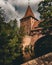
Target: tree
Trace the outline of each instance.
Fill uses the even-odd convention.
[[[2,20],[2,22],[5,20],[4,15],[4,11],[0,6],[0,24]]]
[[[43,28],[42,33],[46,34],[44,33],[49,34],[51,32],[52,24],[52,1],[50,0],[43,0],[45,1],[41,1],[39,4],[38,12],[40,13],[40,18],[44,21],[40,23],[39,26],[40,27],[42,27]]]
[[[17,20],[15,19],[16,20],[12,20],[8,23],[4,22],[4,15],[3,17],[4,11],[3,14],[2,14],[0,14],[0,60],[0,65],[10,65],[8,64],[13,65],[11,64],[13,60],[14,60],[19,56],[21,55],[21,51],[20,48],[21,42],[22,40],[20,39],[22,39],[20,34],[19,31],[17,24]],[[3,12],[2,11],[0,12],[1,13]]]
[[[40,7],[38,7],[38,11],[41,15],[40,18],[45,20],[46,19],[52,18],[52,0],[43,0],[45,1],[41,1],[38,6]]]
[[[43,55],[47,53],[52,52],[52,35],[49,34],[52,33],[52,0],[43,0],[45,1],[41,1],[39,4],[38,12],[40,13],[40,18],[44,21],[40,22],[39,27],[42,27],[42,34],[45,34],[45,37],[40,38],[35,44],[35,48],[34,49],[36,58],[37,57]]]
[[[44,28],[42,30],[42,34],[51,34],[52,32],[52,19],[48,20],[45,20],[39,24],[39,28],[40,27]]]

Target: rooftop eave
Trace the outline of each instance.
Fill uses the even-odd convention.
[[[20,21],[24,20],[28,18],[29,19],[31,17],[38,21],[39,21],[39,20],[32,16],[27,16],[29,17],[24,17],[21,19],[20,20]]]

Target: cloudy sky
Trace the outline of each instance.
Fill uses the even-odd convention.
[[[7,17],[6,18],[7,21],[11,19],[15,19],[15,18],[19,20],[19,19],[23,17],[27,8],[28,4],[28,0],[0,0],[0,7],[2,7],[5,11]],[[33,11],[36,18],[39,19],[39,15],[41,15],[36,11],[38,7],[38,3],[43,0],[30,0],[30,5]]]

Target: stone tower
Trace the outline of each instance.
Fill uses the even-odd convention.
[[[38,39],[42,37],[41,30],[43,29],[39,27],[40,22],[43,22],[38,20],[38,19],[36,19],[32,11],[31,7],[28,5],[27,9],[25,14],[24,17],[22,19],[20,19],[21,22],[20,22],[20,27],[25,29],[23,29],[23,32],[25,32],[26,35],[24,37],[22,41],[22,44],[24,48],[25,46],[31,45],[34,46],[34,44]],[[27,35],[27,36],[26,36]]]
[[[27,57],[28,59],[28,55],[29,55],[29,60],[30,58],[30,54],[28,54],[25,53],[25,48],[28,47],[33,47],[31,49],[33,52],[34,48],[34,45],[37,40],[42,37],[42,36],[41,32],[42,28],[39,28],[38,25],[39,25],[41,21],[37,20],[34,15],[30,6],[28,5],[26,12],[23,18],[21,19],[20,20],[20,27],[25,29],[23,29],[23,32],[25,32],[25,34],[28,34],[24,36],[22,40],[22,44],[23,48],[22,47],[24,59],[25,58]],[[30,53],[31,53],[31,52],[30,51]],[[34,53],[32,53],[32,54],[33,54]]]
[[[39,22],[35,17],[30,6],[28,5],[26,12],[24,16],[20,21],[21,21],[20,24],[21,27],[24,28],[24,32],[29,35],[33,29],[37,27]]]

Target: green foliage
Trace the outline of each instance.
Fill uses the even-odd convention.
[[[41,15],[40,18],[43,19],[47,19],[52,18],[52,0],[43,0],[45,1],[41,1],[38,6],[39,6],[38,11]]]
[[[13,60],[14,60],[19,56],[21,55],[21,51],[20,48],[21,50],[20,45],[22,41],[22,38],[20,32],[19,34],[19,29],[17,25],[17,20],[15,19],[16,20],[12,20],[8,23],[4,22],[4,21],[1,16],[4,16],[2,15],[4,14],[0,14],[0,65],[7,65],[11,64]],[[2,11],[0,12],[1,13],[2,13]],[[3,12],[3,13],[4,13],[5,12]]]
[[[26,45],[25,50],[26,53],[29,52],[29,47],[27,46]]]
[[[45,20],[39,24],[40,25],[38,26],[43,28],[42,31],[43,34],[50,34],[52,31],[52,19],[48,20]]]
[[[39,27],[42,27],[43,28],[42,33],[46,34],[44,33],[49,34],[51,32],[52,24],[52,0],[43,0],[45,1],[41,1],[39,4],[38,12],[40,13],[40,18],[43,19],[43,23],[42,21],[39,25]]]
[[[3,22],[5,20],[4,15],[4,11],[0,6],[0,23],[2,21]]]
[[[39,39],[35,44],[36,44],[34,50],[35,48],[34,52],[35,50],[35,56],[37,57],[43,55],[47,53],[52,52],[52,34],[51,36],[52,32],[52,0],[43,0],[45,1],[41,1],[39,4],[38,12],[40,13],[40,18],[44,21],[40,22],[39,27],[43,28],[42,29],[42,34],[47,35],[44,37]]]

